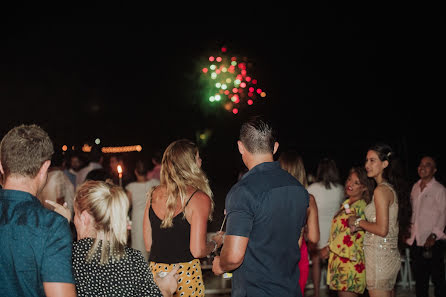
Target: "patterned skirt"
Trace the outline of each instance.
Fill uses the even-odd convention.
[[[186,296],[197,296],[201,297],[205,296],[205,289],[202,274],[200,261],[197,258],[189,262],[179,263],[175,265],[180,265],[180,269],[178,271],[179,276],[177,290],[173,296],[177,297]],[[150,267],[154,276],[161,271],[168,272],[172,270],[174,264],[168,264],[162,263],[150,262]]]
[[[358,260],[354,261],[347,258],[343,258],[332,252],[330,252],[327,271],[327,283],[330,289],[338,291],[346,291],[361,294],[365,291],[366,285],[366,271],[364,261],[364,257],[360,257]]]

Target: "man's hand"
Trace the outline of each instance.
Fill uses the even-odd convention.
[[[58,213],[63,216],[70,222],[71,220],[72,215],[70,209],[68,209],[67,204],[65,201],[63,205],[60,205],[60,204],[50,200],[45,200],[46,203],[49,204],[54,207],[53,212],[54,210],[57,214]]]
[[[424,245],[425,248],[429,248],[433,246],[435,244],[436,238],[435,234],[430,234],[430,235],[427,239]]]
[[[214,235],[212,236],[212,240],[214,240],[217,244],[218,249],[220,247],[221,247],[224,241],[224,236],[225,232],[223,231],[219,231]]]
[[[179,269],[179,265],[178,265],[172,269],[165,277],[161,277],[157,275],[153,277],[156,283],[160,289],[164,297],[169,297],[173,295],[173,294],[177,289],[179,274],[177,273]]]
[[[213,265],[212,270],[213,271],[215,275],[222,275],[224,272],[220,265],[220,256],[215,256],[213,261]]]

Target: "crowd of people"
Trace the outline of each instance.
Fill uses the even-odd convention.
[[[302,156],[293,151],[278,152],[279,144],[274,127],[261,117],[253,117],[241,125],[237,146],[247,170],[228,192],[225,201],[226,230],[217,232],[209,239],[208,223],[212,219],[214,208],[213,194],[207,175],[203,170],[198,146],[190,140],[180,139],[169,144],[165,150],[154,155],[151,166],[142,160],[136,162],[132,181],[126,176],[124,186],[116,169],[124,161],[118,156],[110,157],[107,165],[100,151],[93,150],[86,161],[76,154],[65,160],[55,151],[49,135],[37,125],[22,125],[12,128],[2,139],[0,145],[0,170],[1,174],[0,209],[0,296],[205,296],[205,285],[200,260],[213,254],[212,272],[216,275],[232,272],[231,296],[304,296],[311,265],[314,297],[320,295],[321,267],[327,265],[325,284],[340,296],[361,296],[367,291],[369,296],[393,296],[400,267],[402,249],[410,248],[416,283],[416,297],[428,296],[429,282],[433,281],[435,296],[446,295],[444,255],[446,248],[446,188],[436,180],[437,162],[434,156],[421,156],[418,168],[419,181],[410,186],[396,152],[387,144],[372,145],[364,154],[364,166],[352,166],[344,182],[333,159],[320,159],[314,180],[309,181]]]

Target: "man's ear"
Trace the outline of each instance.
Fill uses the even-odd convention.
[[[238,147],[238,149],[240,153],[241,154],[243,155],[245,153],[246,149],[243,144],[240,140],[237,141]]]
[[[4,172],[1,162],[0,163],[0,173],[3,174],[4,174]]]
[[[277,142],[275,142],[274,145],[273,155],[277,152],[279,145],[279,143]]]
[[[47,173],[48,169],[51,164],[51,161],[50,160],[46,160],[43,164],[39,171],[39,175],[45,175]]]

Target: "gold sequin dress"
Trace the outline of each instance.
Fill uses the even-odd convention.
[[[389,208],[389,230],[387,236],[383,237],[367,232],[365,233],[364,244],[364,248],[366,272],[366,281],[368,290],[393,290],[401,264],[401,257],[398,248],[398,199],[397,194],[391,185],[387,183],[382,183],[379,185],[384,185],[390,188],[394,195],[394,201]],[[365,214],[368,222],[376,222],[376,210],[373,197],[372,202],[367,205],[365,209]]]

